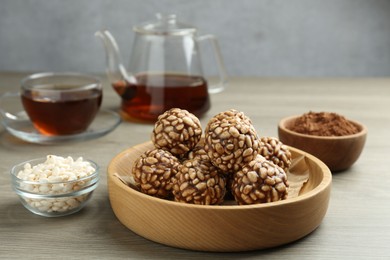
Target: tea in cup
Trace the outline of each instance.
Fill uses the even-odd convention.
[[[99,79],[91,76],[75,73],[40,73],[29,76],[22,80],[21,89],[21,97],[23,106],[34,126],[41,134],[51,136],[77,134],[86,131],[88,127],[94,119],[101,105],[102,99],[102,85]]]

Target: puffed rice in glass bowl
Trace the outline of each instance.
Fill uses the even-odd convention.
[[[99,179],[99,168],[97,164],[90,160],[84,160],[81,156],[75,160],[71,157],[64,157],[53,155],[48,155],[47,157],[34,159],[23,162],[12,167],[11,172],[12,185],[13,189],[19,197],[24,207],[35,214],[47,217],[57,217],[69,215],[79,211],[86,205],[98,185]]]

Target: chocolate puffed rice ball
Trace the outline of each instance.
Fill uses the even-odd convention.
[[[259,155],[257,157],[246,165],[239,171],[235,174],[232,185],[232,192],[237,204],[242,205],[264,203],[287,199],[289,185],[287,180],[287,176],[283,169]]]
[[[149,150],[142,154],[135,162],[133,167],[132,172],[135,182],[139,184],[141,192],[153,196],[161,198],[167,198],[171,194],[172,184],[172,177],[176,175],[178,171],[179,164],[179,160],[169,152],[161,149],[152,149],[154,150]]]
[[[281,141],[274,137],[261,137],[260,142],[260,149],[259,154],[266,158],[266,159],[271,161],[275,164],[282,168],[285,172],[287,172],[292,162],[292,157],[291,153],[286,145],[284,145]]]
[[[202,130],[199,119],[194,115],[186,110],[176,108],[172,108],[159,116],[151,136],[152,141],[156,148],[158,148],[166,150],[177,156],[182,156],[194,148],[201,138]]]
[[[203,205],[213,205],[222,203],[226,192],[226,187],[225,178],[216,167],[212,165],[210,161],[206,160],[190,159],[183,162],[179,167],[178,173],[174,179],[174,184],[172,190],[175,201],[180,202]]]
[[[205,132],[205,150],[208,154],[212,163],[226,173],[234,172],[242,168],[243,165],[253,160],[258,153],[260,140],[250,119],[241,112],[233,109],[218,114],[209,120]]]
[[[210,159],[207,153],[202,145],[196,145],[194,149],[189,152],[187,156],[188,159],[194,159],[210,161]]]

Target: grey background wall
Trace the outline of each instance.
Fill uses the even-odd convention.
[[[132,26],[154,18],[154,14],[158,12],[177,14],[181,20],[197,26],[200,33],[212,33],[218,36],[229,74],[235,76],[295,76],[299,77],[312,76],[390,76],[390,0],[293,0],[289,1],[277,0],[145,0],[141,1],[131,0],[0,0],[0,71],[64,71],[103,72],[105,68],[103,47],[100,41],[94,37],[94,31],[105,27],[111,30],[123,52],[124,59],[128,60],[133,37],[131,30]]]

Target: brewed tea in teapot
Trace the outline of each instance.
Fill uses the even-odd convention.
[[[157,14],[157,21],[143,24],[134,27],[135,37],[128,69],[123,65],[117,44],[112,35],[107,30],[99,31],[95,34],[103,39],[106,48],[107,58],[107,69],[109,78],[113,87],[122,99],[122,111],[131,118],[149,121],[155,121],[159,115],[173,107],[185,109],[196,115],[200,116],[209,110],[210,106],[209,93],[214,93],[222,91],[226,83],[226,74],[216,38],[212,35],[197,36],[195,27],[178,22],[175,15],[164,16]],[[204,76],[198,43],[205,40],[209,40],[214,49],[219,73],[219,83],[208,87],[208,83]]]
[[[122,110],[127,113],[130,117],[140,118],[148,120],[155,120],[157,116],[174,107],[179,107],[187,110],[198,116],[206,112],[210,107],[210,102],[206,80],[202,77],[198,76],[191,76],[176,74],[141,74],[136,76],[137,84],[133,84],[125,81],[119,81],[112,84],[117,93],[122,97]]]

